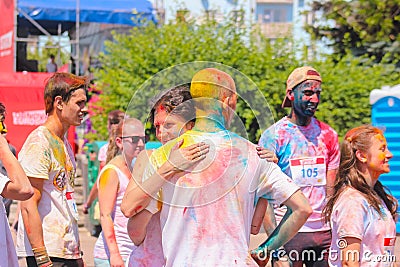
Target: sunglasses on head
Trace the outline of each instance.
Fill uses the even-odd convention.
[[[141,140],[142,140],[143,143],[146,143],[148,140],[148,136],[123,136],[119,138],[124,139],[131,139],[131,142],[134,143],[138,143],[140,139]]]

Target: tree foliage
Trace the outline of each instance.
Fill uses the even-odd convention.
[[[323,83],[322,101],[316,115],[320,119],[328,123],[341,135],[350,128],[360,124],[370,122],[369,94],[372,89],[379,88],[383,85],[393,85],[400,82],[399,75],[393,68],[378,64],[367,66],[350,55],[338,61],[329,56],[325,58],[311,61],[296,57],[296,52],[291,44],[290,40],[279,40],[272,42],[265,39],[257,32],[244,27],[237,27],[236,23],[228,22],[222,25],[211,22],[199,25],[190,22],[164,25],[160,27],[153,25],[134,29],[127,35],[114,35],[115,41],[107,43],[107,52],[99,57],[103,67],[95,73],[97,87],[103,90],[97,105],[102,107],[92,119],[93,123],[99,134],[98,139],[106,139],[106,115],[108,111],[115,109],[125,110],[134,93],[154,75],[161,71],[178,64],[196,61],[211,61],[225,64],[238,70],[251,79],[264,96],[273,112],[273,120],[277,121],[289,111],[280,107],[285,94],[285,83],[288,75],[295,68],[302,65],[311,65],[321,72]],[[237,108],[237,114],[243,122],[252,141],[257,142],[261,132],[255,116],[270,116],[267,112],[259,111],[253,112],[244,101],[239,101]],[[251,92],[251,88],[239,88],[246,90]],[[138,104],[137,109],[146,108]],[[180,77],[174,76],[172,80]]]
[[[355,0],[351,1],[345,0],[330,0],[326,1],[314,1],[310,12],[322,14],[313,25],[307,27],[308,32],[317,40],[327,39],[333,48],[335,53],[342,56],[347,54],[348,49],[354,56],[367,55],[376,62],[380,62],[385,59],[390,62],[394,62],[400,54],[400,41],[399,37],[400,29],[400,2],[397,0]]]
[[[50,55],[54,55],[56,58],[56,60],[58,60],[57,56],[59,51],[55,44],[49,40],[45,43],[45,47],[40,50],[36,48],[33,52],[29,49],[27,49],[28,57],[29,59],[33,59],[38,60],[38,71],[41,72],[45,72],[46,70],[46,65],[49,61],[50,57]],[[60,60],[63,64],[64,63],[68,62],[70,58],[70,55],[62,50],[61,49],[60,56]],[[61,66],[59,63],[58,67],[61,67],[62,63]],[[55,62],[58,63],[60,62]]]

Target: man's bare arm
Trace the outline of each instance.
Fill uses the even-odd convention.
[[[182,144],[182,139],[172,149],[168,160],[164,163],[150,177],[140,184],[137,182],[142,180],[138,178],[130,180],[121,205],[121,210],[126,217],[132,217],[147,207],[151,199],[154,198],[166,181],[167,181],[177,174],[182,173],[190,167],[204,159],[209,151],[209,145],[202,142],[180,149],[179,148]],[[136,164],[140,164],[143,166],[137,167],[145,169],[146,165],[145,161],[142,157],[137,159],[134,169],[136,168]]]
[[[333,169],[335,170],[329,170],[327,171],[326,190],[327,197],[328,199],[332,195],[334,191],[334,187],[336,179],[336,175],[338,171],[338,169]]]
[[[18,161],[10,150],[7,142],[5,138],[0,134],[0,158],[7,172],[7,175],[10,180],[5,186],[2,192],[0,192],[2,196],[10,199],[21,200],[26,200],[33,196],[34,192],[32,187],[24,171]]]
[[[274,212],[274,208],[272,203],[269,203],[267,207],[263,222],[263,225],[267,235],[270,236],[277,226]]]
[[[23,224],[26,236],[31,246],[34,257],[38,266],[44,267],[49,266],[53,266],[45,246],[43,228],[43,220],[39,211],[39,205],[43,196],[43,189],[44,185],[47,181],[48,173],[46,168],[42,166],[41,172],[42,176],[34,177],[36,176],[28,176],[31,185],[33,189],[33,196],[25,201],[20,201],[21,215],[22,219],[19,223]],[[30,164],[34,157],[40,157],[41,166],[49,159],[45,156],[47,150],[43,150],[43,155],[37,155],[38,151],[34,152],[28,148],[25,152],[21,165]],[[40,166],[34,164],[35,168]]]
[[[312,210],[307,199],[299,189],[293,195],[286,200],[283,204],[287,206],[287,211],[285,215],[280,223],[271,234],[266,241],[262,243],[259,247],[251,252],[253,258],[259,263],[260,258],[261,256],[261,261],[266,260],[268,263],[269,254],[271,251],[276,250],[282,246],[286,243],[297,234],[298,230],[302,227],[307,220],[308,217],[312,214]]]
[[[43,232],[42,225],[42,221],[39,214],[38,207],[39,203],[41,199],[43,186],[44,182],[44,179],[34,178],[28,177],[33,187],[34,191],[33,196],[29,199],[21,202],[21,212],[24,225],[27,236],[32,248],[37,248],[44,247]]]
[[[251,225],[251,234],[258,234],[262,224],[264,224],[264,228],[269,236],[276,227],[275,215],[274,214],[272,205],[264,198],[260,198],[257,203],[255,211],[253,217]],[[258,154],[260,158],[272,162],[277,163],[278,159],[276,156],[274,151],[258,146],[256,148]]]
[[[147,210],[143,210],[136,215],[130,218],[129,219],[127,227],[128,233],[130,238],[136,246],[139,246],[144,240],[146,236],[147,228],[148,223],[149,223],[151,218],[154,215]]]

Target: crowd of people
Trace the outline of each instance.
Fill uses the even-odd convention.
[[[121,111],[110,112],[108,122],[109,137],[106,152],[96,184],[84,206],[84,214],[98,196],[102,231],[95,245],[94,254],[95,266],[265,266],[271,260],[273,266],[395,266],[394,251],[398,202],[379,181],[379,175],[390,172],[389,161],[393,156],[389,150],[383,131],[371,125],[362,125],[349,130],[340,146],[337,133],[328,125],[315,118],[322,91],[322,77],[317,70],[309,66],[293,69],[288,77],[282,107],[291,109],[289,114],[264,131],[257,145],[229,130],[235,112],[238,96],[234,79],[227,73],[215,68],[206,68],[196,72],[190,83],[168,88],[152,99],[149,121],[156,128],[155,137],[164,145],[154,150],[144,150],[146,140],[144,122],[127,116]],[[27,266],[84,266],[78,231],[78,212],[74,197],[75,159],[66,137],[68,129],[81,123],[86,110],[88,78],[66,73],[56,73],[45,83],[44,98],[47,121],[29,135],[18,155],[18,161],[11,151],[4,137],[0,134],[0,159],[6,171],[0,175],[0,191],[3,198],[21,200],[16,246],[14,246],[4,208],[2,208],[0,242],[5,249],[0,252],[6,259],[0,266],[18,266],[18,256],[26,259]],[[250,235],[258,233],[263,224],[268,238],[255,249],[249,250]],[[1,102],[1,127],[3,132],[5,107]],[[386,261],[372,260],[384,257]]]

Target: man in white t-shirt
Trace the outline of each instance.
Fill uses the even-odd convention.
[[[277,249],[295,235],[311,213],[311,209],[305,197],[280,169],[276,164],[260,159],[254,144],[226,129],[231,123],[236,106],[237,96],[234,81],[228,74],[217,69],[209,68],[200,71],[193,76],[190,91],[196,106],[196,126],[152,153],[150,160],[153,165],[146,168],[143,182],[135,194],[136,198],[132,203],[137,214],[145,207],[153,214],[161,210],[162,244],[167,266],[223,266],[244,265],[257,266],[256,262],[266,265],[271,251]],[[255,205],[260,197],[266,198],[289,207],[291,211],[276,231],[256,250],[249,254],[250,231]],[[205,155],[200,148],[197,156],[193,158],[179,157],[180,167],[186,160],[192,166],[191,161],[200,161],[197,165],[183,170],[177,168],[173,161],[168,160],[170,153],[177,153],[176,144],[182,142],[181,149],[196,143],[207,143],[211,149]],[[150,196],[157,194],[162,205],[154,200],[149,201]]]
[[[86,108],[86,91],[88,83],[87,78],[67,73],[55,73],[47,82],[45,87],[44,96],[46,113],[48,117],[44,124],[35,129],[27,138],[19,154],[19,160],[34,189],[34,194],[31,199],[21,202],[21,212],[18,227],[17,242],[17,253],[19,257],[25,257],[28,266],[83,266],[78,227],[78,212],[74,198],[74,182],[76,166],[72,149],[66,137],[66,133],[71,125],[76,126],[81,125]]]

